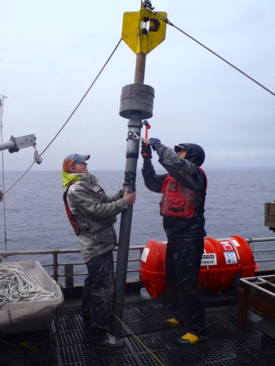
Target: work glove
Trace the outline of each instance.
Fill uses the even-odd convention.
[[[152,158],[152,152],[150,144],[146,144],[146,146],[143,140],[141,143],[141,152],[142,158],[146,161],[150,161]]]
[[[152,145],[152,149],[155,151],[156,150],[156,146],[157,144],[161,144],[161,141],[157,138],[151,138],[149,139]]]

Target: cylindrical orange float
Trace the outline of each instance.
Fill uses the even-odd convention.
[[[241,277],[253,277],[255,272],[255,263],[252,251],[245,239],[237,235],[234,235],[229,238],[218,240],[208,237],[204,238],[204,252],[202,256],[200,274],[197,281],[202,291],[217,293],[222,290],[226,290],[232,286],[235,274]],[[147,291],[152,298],[156,298],[167,294],[166,273],[165,265],[166,247],[166,242],[157,242],[153,240],[149,240],[146,245],[142,253],[140,265],[140,272],[143,283]]]

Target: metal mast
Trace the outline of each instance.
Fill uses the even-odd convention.
[[[121,117],[129,119],[128,126],[128,133],[126,155],[126,165],[124,182],[124,186],[129,188],[129,193],[135,192],[137,161],[139,153],[139,140],[132,137],[135,133],[140,136],[140,132],[143,125],[142,120],[151,118],[153,113],[154,89],[148,85],[144,85],[146,59],[146,55],[161,43],[165,39],[166,23],[162,20],[158,19],[155,15],[150,1],[143,1],[140,12],[128,12],[123,15],[122,40],[136,53],[136,63],[134,80],[134,84],[127,85],[122,88],[121,97],[120,109],[119,113]],[[123,309],[127,271],[128,255],[129,249],[133,206],[129,206],[127,211],[122,213],[121,217],[119,237],[119,244],[116,269],[115,290],[111,334],[116,337],[120,337],[121,329],[121,323],[123,315]],[[163,12],[157,12],[166,20],[167,14]]]

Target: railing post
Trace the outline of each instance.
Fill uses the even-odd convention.
[[[65,288],[73,288],[74,286],[74,279],[73,268],[73,264],[66,264],[65,267]]]
[[[58,255],[57,253],[53,253],[53,276],[55,281],[58,282],[58,261],[57,259]]]

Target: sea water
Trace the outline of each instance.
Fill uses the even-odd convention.
[[[60,171],[29,171],[20,181],[5,194],[5,212],[4,208],[4,202],[0,203],[0,251],[5,251],[61,249],[78,249],[77,239],[65,213],[62,197],[63,192],[61,175]],[[248,170],[244,171],[226,170],[211,170],[206,172],[208,179],[208,186],[205,207],[206,228],[207,236],[217,239],[230,237],[232,235],[239,235],[245,238],[275,237],[274,233],[264,226],[264,203],[275,200],[275,171],[269,170]],[[138,170],[136,182],[137,199],[133,209],[130,244],[131,246],[144,245],[151,239],[158,241],[166,241],[166,237],[162,227],[162,219],[159,213],[160,194],[149,191],[144,185],[142,175]],[[124,179],[124,171],[92,171],[99,179],[99,183],[107,194],[115,194],[122,186]],[[4,176],[4,187],[6,191],[23,173],[8,171]],[[120,214],[115,225],[118,234],[120,227]],[[265,243],[265,247],[273,247],[275,243]],[[65,259],[69,261],[75,255],[69,254]],[[0,186],[3,191],[3,181]],[[82,260],[79,254],[78,261]]]

